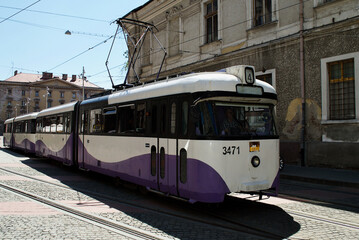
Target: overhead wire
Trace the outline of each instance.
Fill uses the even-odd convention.
[[[65,14],[60,13],[48,12],[47,11],[31,10],[26,9],[22,11],[26,11],[38,13],[51,15],[65,17],[80,19],[85,20],[95,21],[102,22],[111,23],[111,21],[101,19],[97,19],[93,18],[85,17],[78,16]],[[13,7],[7,6],[0,6],[0,8],[4,8],[11,9],[19,10],[20,8]]]
[[[34,5],[41,1],[42,0],[39,0],[35,2],[22,9],[19,9],[21,10],[17,12],[6,18],[1,21],[0,20],[0,24],[8,20],[14,16],[24,11]]]
[[[103,41],[93,46],[82,52],[59,64],[54,67],[53,67],[46,71],[50,71],[57,68],[57,67],[61,66],[74,59],[95,48],[107,42],[110,39],[114,37],[112,36]]]

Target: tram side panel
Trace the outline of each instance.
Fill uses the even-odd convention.
[[[36,145],[35,149],[36,151],[36,155],[50,158],[61,162],[67,165],[74,165],[74,134],[73,128],[73,124],[71,118],[66,117],[71,115],[66,113],[41,118],[37,120],[37,124]]]
[[[85,135],[83,136],[79,135],[79,149],[78,153],[79,161],[79,166],[90,170],[131,182],[141,185],[156,188],[156,178],[151,175],[151,158],[150,147],[146,146],[147,139],[140,137],[113,136],[99,135]]]
[[[3,145],[6,147],[12,147],[13,135],[13,131],[12,127],[13,125],[12,120],[6,120],[5,125],[4,123],[5,127],[3,137]]]

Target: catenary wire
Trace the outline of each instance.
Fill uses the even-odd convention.
[[[70,61],[76,58],[93,49],[105,43],[110,39],[114,37],[112,36],[103,41],[93,46],[82,52],[59,64],[54,67],[53,67],[46,71],[50,71],[57,68],[57,67],[61,66]]]
[[[6,18],[1,21],[0,20],[0,24],[8,20],[14,16],[22,12],[23,11],[24,11],[34,5],[41,1],[42,0],[39,0],[31,4],[17,12]]]
[[[100,19],[91,18],[78,16],[71,15],[59,13],[49,12],[45,11],[33,10],[25,9],[25,11],[33,12],[38,13],[51,15],[64,17],[80,19],[85,20],[87,20],[101,22],[111,23],[111,21]],[[0,8],[4,8],[11,9],[19,10],[20,8],[13,7],[7,6],[0,6]]]

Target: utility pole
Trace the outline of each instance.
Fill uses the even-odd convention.
[[[85,100],[84,85],[85,78],[84,74],[85,74],[84,66],[83,65],[82,78],[82,100]]]
[[[301,166],[305,166],[306,165],[305,161],[306,155],[306,108],[305,84],[305,76],[304,55],[304,38],[303,34],[304,30],[304,1],[300,0],[300,7],[299,5],[300,11],[299,15],[300,21],[300,40],[299,38],[300,44],[300,77],[301,87],[302,109],[302,117],[301,136]]]

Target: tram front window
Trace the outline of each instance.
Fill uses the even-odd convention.
[[[261,105],[243,104],[220,102],[201,102],[195,108],[196,116],[196,135],[201,136],[215,136],[254,137],[252,136],[261,137],[269,137],[277,135],[274,122],[273,111],[273,106],[269,105]]]

